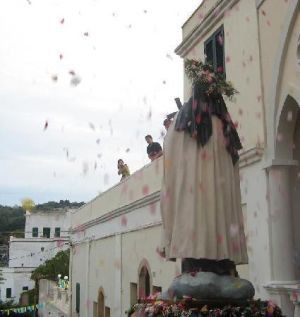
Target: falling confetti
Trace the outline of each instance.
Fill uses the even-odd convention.
[[[99,137],[96,141],[97,144],[99,145],[101,141]],[[101,153],[100,156],[101,158]]]
[[[171,59],[169,60],[173,60],[172,56],[170,54],[166,54],[166,58]]]
[[[224,42],[223,36],[221,35],[220,34],[217,38],[218,43],[222,46],[223,46]]]
[[[66,157],[68,158],[69,157],[69,153],[68,148],[63,148],[63,151],[67,152],[66,153]]]
[[[152,115],[152,111],[151,108],[150,108],[147,114],[147,119],[148,121],[151,120]]]
[[[70,75],[75,76],[76,74],[74,70],[70,70],[69,73]]]
[[[234,237],[238,235],[239,231],[239,226],[236,224],[231,224],[230,227],[230,233],[231,237]]]
[[[149,205],[150,211],[150,212],[153,216],[156,212],[156,205],[157,204],[153,203]]]
[[[113,134],[112,121],[110,118],[108,125],[109,123],[110,132],[112,136]]]
[[[51,78],[53,82],[57,82],[58,78],[58,76],[54,74],[54,75],[51,76]]]
[[[127,148],[125,151],[127,154],[130,150],[130,148]]]
[[[293,120],[293,115],[292,111],[288,111],[287,116],[287,121],[290,122]]]
[[[148,195],[149,193],[149,186],[148,185],[144,185],[142,189],[143,196],[144,195]]]
[[[231,59],[230,56],[226,56],[226,63],[230,63]]]
[[[283,140],[283,136],[282,133],[278,133],[276,137],[277,141],[280,142]]]
[[[82,165],[82,169],[83,175],[87,175],[89,168],[88,162],[83,162]]]
[[[95,125],[93,123],[89,122],[89,126],[94,132],[95,130]]]
[[[71,85],[76,87],[79,83],[80,85],[81,80],[82,79],[78,76],[73,76],[70,82]]]
[[[121,218],[121,225],[124,227],[128,226],[127,225],[127,218],[124,214]]]
[[[43,130],[45,131],[48,127],[48,121],[46,119]]]
[[[199,13],[198,15],[198,19],[201,20],[203,20],[204,16],[202,13]]]
[[[61,24],[64,24],[65,20],[63,17],[60,21]]]
[[[94,170],[98,169],[97,168],[97,162],[94,162]]]
[[[146,15],[147,11],[147,10],[143,10],[143,11]]]
[[[59,54],[60,61],[61,60],[63,59],[63,54]]]
[[[161,82],[165,85],[166,84],[166,80],[164,80]]]
[[[84,32],[84,34],[83,35],[87,37],[89,36],[89,33],[88,32]]]

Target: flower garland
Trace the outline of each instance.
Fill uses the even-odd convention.
[[[205,91],[208,95],[213,94],[219,94],[226,95],[230,100],[236,94],[239,92],[235,89],[230,81],[226,81],[224,72],[222,67],[219,67],[216,72],[214,70],[212,66],[199,60],[199,61],[191,59],[187,59],[185,62],[185,72],[187,76],[192,82],[193,86],[200,85]]]
[[[197,301],[190,298],[187,298],[179,302],[171,302],[159,300],[146,300],[140,303],[133,305],[127,313],[128,317],[129,317],[136,312],[137,316],[150,317],[255,317],[283,317],[282,313],[279,307],[270,301],[262,301],[260,300],[250,301],[244,305],[236,306],[230,305],[220,308],[210,308],[206,305],[200,305]]]

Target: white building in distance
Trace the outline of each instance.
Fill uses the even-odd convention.
[[[34,281],[30,279],[32,271],[47,260],[53,258],[59,251],[68,249],[70,221],[70,213],[64,209],[47,211],[38,211],[26,212],[25,231],[25,238],[20,238],[10,237],[9,246],[9,263],[8,267],[4,267],[2,271],[4,280],[0,287],[0,301],[12,300],[18,304],[21,292],[34,288]]]

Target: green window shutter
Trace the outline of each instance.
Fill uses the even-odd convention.
[[[32,237],[38,237],[38,228],[37,227],[33,227],[32,230]]]
[[[206,57],[205,61],[213,66],[214,70],[222,73],[226,76],[225,67],[225,58],[224,41],[225,39],[224,34],[224,30],[223,26],[220,28],[209,37],[204,43],[204,52]]]
[[[12,289],[10,288],[6,288],[6,298],[11,298],[12,293]]]
[[[55,237],[60,237],[60,229],[61,228],[57,227],[55,229]]]
[[[79,315],[80,311],[80,283],[76,283],[76,311]]]
[[[50,238],[50,228],[48,227],[44,227],[43,230],[43,237]]]

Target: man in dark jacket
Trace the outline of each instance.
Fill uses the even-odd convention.
[[[145,135],[145,139],[148,144],[147,149],[147,153],[150,160],[152,161],[161,156],[162,156],[162,149],[161,145],[157,142],[153,142],[153,139],[151,135],[147,135],[146,137]]]

